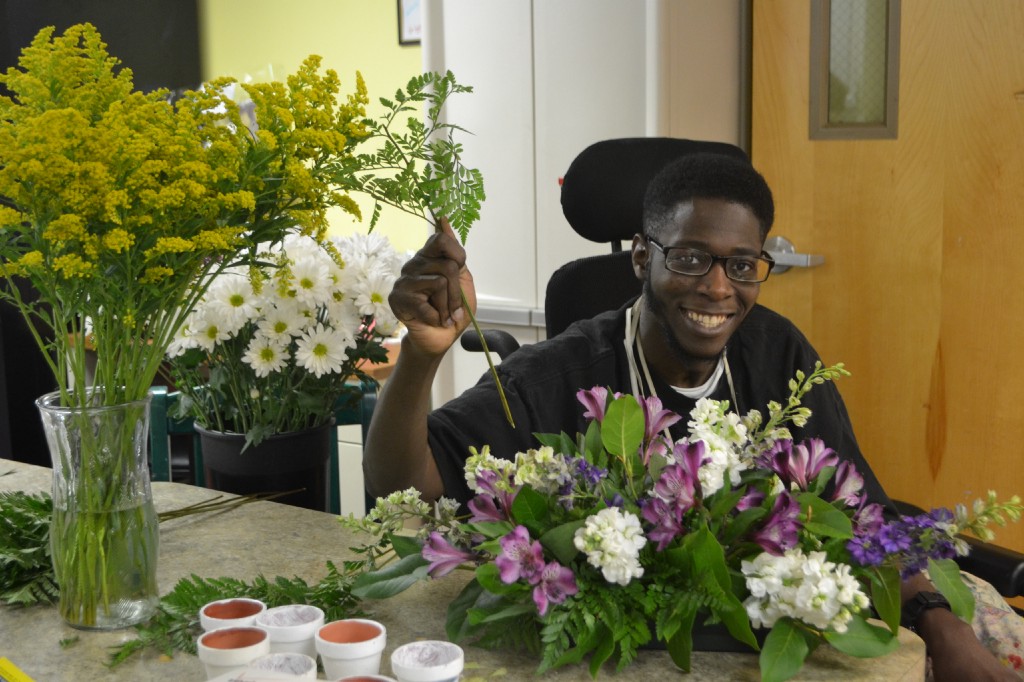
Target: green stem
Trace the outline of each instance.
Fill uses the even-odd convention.
[[[479,326],[466,297],[464,291],[460,288],[460,293],[464,309],[467,311],[471,322],[481,342],[482,346],[489,368],[489,370],[494,380],[506,418],[512,428],[515,428],[515,423],[505,394],[484,335],[482,330]]]

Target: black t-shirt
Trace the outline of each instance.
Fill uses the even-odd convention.
[[[486,373],[475,386],[431,413],[428,419],[429,442],[444,484],[445,495],[464,503],[472,497],[463,477],[470,446],[490,445],[491,454],[513,460],[517,452],[538,446],[534,434],[566,432],[571,435],[587,430],[584,409],[575,396],[578,390],[601,386],[626,394],[631,393],[629,367],[624,344],[626,307],[575,323],[560,335],[539,343],[524,346],[500,363],[498,370],[516,425],[514,430],[507,422],[492,377]],[[809,374],[819,357],[807,340],[791,321],[757,304],[728,343],[727,356],[739,404],[729,408],[742,414],[756,408],[766,417],[769,400],[784,404],[790,393],[788,383],[799,369]],[[795,441],[818,436],[843,459],[851,460],[864,478],[869,499],[889,507],[889,500],[859,450],[844,403],[833,381],[813,387],[802,402],[813,413],[804,429],[789,426]],[[655,388],[665,407],[684,417],[671,430],[676,439],[686,435],[688,415],[696,403],[655,378]],[[723,376],[709,398],[732,401],[728,384]]]

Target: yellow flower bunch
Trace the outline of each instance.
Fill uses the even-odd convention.
[[[253,259],[260,246],[278,243],[291,231],[324,238],[327,209],[336,205],[358,216],[357,204],[335,189],[325,168],[353,156],[352,149],[368,134],[363,126],[368,93],[357,73],[354,93],[340,99],[340,78],[331,70],[321,73],[319,57],[310,57],[287,81],[245,85],[220,78],[172,103],[165,91],[135,92],[130,71],[109,55],[95,27],[82,23],[55,37],[53,28],[44,29],[22,53],[18,66],[0,74],[12,97],[0,97],[0,297],[14,303],[31,322],[67,404],[77,404],[85,378],[84,338],[90,338],[98,357],[93,384],[107,387],[103,400],[109,404],[145,397],[173,334],[203,290],[201,283],[223,268]],[[243,88],[254,107],[256,124],[246,120],[229,90]],[[25,277],[40,294],[32,304],[22,298],[12,279]]]

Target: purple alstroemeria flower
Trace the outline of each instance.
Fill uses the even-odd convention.
[[[581,388],[576,395],[577,399],[586,409],[582,417],[600,422],[604,417],[608,396],[608,389],[604,387],[596,386],[588,390]]]
[[[793,496],[787,492],[782,492],[775,500],[772,511],[765,524],[753,534],[752,539],[768,553],[777,556],[782,556],[788,548],[796,547],[800,526],[798,518],[800,510],[799,504]]]
[[[673,449],[673,457],[676,463],[680,465],[691,477],[697,480],[700,467],[709,459],[707,456],[707,444],[702,440],[697,440],[691,443],[686,440],[681,440],[676,442]]]
[[[500,472],[492,469],[482,469],[477,472],[475,477],[476,481],[476,485],[483,493],[497,498],[500,492],[497,483],[504,478]]]
[[[652,527],[646,534],[650,541],[657,544],[658,551],[662,551],[677,537],[685,531],[682,522],[682,514],[678,506],[670,504],[659,498],[650,498],[640,501],[641,515]]]
[[[664,467],[653,489],[655,495],[666,502],[677,507],[681,514],[693,507],[696,499],[699,482],[695,473],[690,473],[680,464],[671,464]]]
[[[788,490],[794,483],[800,490],[807,491],[811,482],[828,466],[835,466],[838,462],[838,457],[832,449],[827,447],[821,439],[811,438],[796,446],[791,440],[777,441],[769,453],[768,466],[780,477]]]
[[[422,557],[431,563],[427,573],[433,577],[442,577],[464,563],[476,560],[477,556],[466,550],[453,546],[438,532],[434,530],[428,537],[421,551]]]
[[[858,507],[861,503],[863,498],[861,494],[864,483],[864,478],[850,461],[845,460],[840,462],[836,470],[835,479],[836,486],[832,497],[832,501],[841,501],[847,506],[853,508]]]
[[[669,445],[666,441],[662,432],[676,423],[682,418],[670,410],[663,409],[662,401],[656,396],[645,397],[641,402],[645,420],[645,432],[642,459],[645,466],[649,463],[652,454],[664,455],[668,450]]]
[[[510,584],[522,579],[533,585],[540,579],[540,573],[544,566],[542,547],[538,541],[531,542],[527,529],[520,525],[499,540],[503,553],[495,558],[495,562],[499,569],[501,579],[505,584]]]
[[[736,511],[740,512],[759,507],[764,501],[766,497],[766,493],[755,488],[751,488],[739,501],[735,507]]]
[[[557,562],[552,562],[545,565],[539,574],[539,581],[533,589],[533,599],[540,615],[544,616],[550,604],[561,604],[569,597],[577,593],[578,589],[573,572],[568,568],[561,565]]]
[[[884,521],[883,509],[881,505],[876,503],[871,503],[863,506],[853,515],[854,533],[858,536],[866,536],[876,534],[880,529]]]
[[[467,505],[472,515],[470,521],[475,522],[504,521],[508,519],[507,513],[499,510],[493,497],[486,495],[478,495],[469,501]]]

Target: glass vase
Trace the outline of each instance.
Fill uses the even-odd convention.
[[[53,515],[49,540],[55,576],[60,589],[59,607],[62,618],[71,626],[82,629],[110,630],[129,626],[145,621],[154,613],[159,600],[156,574],[159,536],[148,467],[148,439],[149,399],[102,407],[99,389],[89,389],[90,407],[61,407],[59,392],[47,394],[37,400],[53,465]]]

